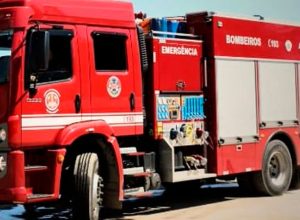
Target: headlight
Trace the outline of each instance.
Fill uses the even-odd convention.
[[[0,155],[0,178],[4,177],[6,175],[7,169],[7,154],[3,154],[5,153],[1,154]]]
[[[0,143],[5,141],[7,137],[7,135],[6,131],[2,128],[0,128]]]

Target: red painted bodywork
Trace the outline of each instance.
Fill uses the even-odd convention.
[[[15,151],[8,154],[8,161],[9,163],[7,172],[6,176],[2,179],[1,180],[1,186],[0,191],[1,201],[10,203],[13,202],[25,202],[27,198],[27,191],[25,186],[24,157],[24,153],[21,151]]]
[[[214,56],[226,56],[235,57],[252,58],[269,59],[292,60],[299,61],[300,57],[300,50],[299,46],[300,41],[298,36],[300,35],[300,28],[296,26],[280,24],[270,23],[262,21],[246,20],[215,16],[213,19],[213,29],[215,37],[214,40]],[[256,38],[256,40],[260,39],[260,44],[259,46],[228,44],[226,38],[228,36],[243,36]],[[287,41],[291,41],[292,45],[291,51],[288,51],[285,46]],[[223,27],[218,27],[218,23],[222,22]]]
[[[152,48],[151,49],[155,54],[155,59],[153,62],[153,70],[154,90],[165,92],[174,92],[178,91],[187,92],[197,92],[202,91],[203,87],[203,78],[202,67],[200,62],[202,57],[202,42],[198,41],[186,41],[178,39],[170,38],[153,38],[151,44]],[[190,55],[184,55],[176,54],[176,51],[171,50],[180,50],[181,48],[186,49],[194,49]],[[182,88],[178,86],[178,83],[184,83]],[[193,54],[196,50],[198,53]]]
[[[151,122],[153,125],[153,131],[155,139],[159,139],[161,138],[158,134],[156,102],[155,92],[164,93],[177,93],[202,94],[204,85],[203,62],[202,58],[203,56],[203,48],[202,41],[198,40],[185,40],[173,38],[168,38],[156,37],[152,39],[148,39],[148,43],[153,56],[149,56],[154,60],[151,60],[152,64],[150,66],[152,74],[149,80],[145,80],[147,83],[146,88],[149,88],[149,98],[146,102],[146,107],[150,113],[147,119],[151,118]],[[182,52],[181,49],[192,49],[190,54],[177,54]]]
[[[9,151],[7,175],[0,180],[0,201],[5,202],[20,203],[46,201],[58,199],[59,195],[62,164],[60,159],[64,156],[68,147],[80,137],[91,134],[102,135],[113,150],[117,165],[119,177],[119,199],[123,200],[123,166],[117,137],[135,137],[143,135],[144,130],[142,82],[139,48],[132,4],[127,2],[103,0],[80,1],[34,0],[1,0],[0,5],[0,29],[14,29],[9,84],[0,86],[0,123],[7,123]],[[189,33],[203,36],[203,42],[172,39],[152,39],[150,53],[154,52],[152,74],[145,77],[144,85],[151,94],[146,94],[149,99],[144,101],[148,115],[154,123],[156,117],[155,100],[155,90],[164,93],[200,94],[204,93],[206,99],[205,108],[206,115],[205,124],[212,138],[212,149],[208,151],[209,171],[218,175],[236,174],[251,171],[260,170],[265,146],[273,135],[279,132],[289,137],[295,146],[300,146],[299,127],[259,129],[259,141],[255,143],[245,143],[241,146],[233,145],[219,145],[217,141],[216,92],[215,59],[219,57],[241,58],[253,60],[262,59],[289,61],[294,60],[299,63],[300,55],[300,28],[289,25],[283,25],[257,21],[216,16],[209,17],[206,12],[187,16]],[[27,30],[38,22],[45,28],[55,24],[74,33],[71,43],[73,76],[69,79],[58,83],[39,85],[33,98],[24,87],[25,58],[25,41]],[[95,71],[92,35],[93,31],[126,35],[126,40],[128,67],[127,71]],[[27,174],[24,168],[29,157],[26,151],[45,149],[43,160],[48,169],[44,174],[45,185],[34,181],[39,175],[35,173]],[[197,56],[176,56],[162,53],[162,46],[191,47],[197,51]],[[58,111],[54,113],[48,113],[45,104],[45,95],[51,90],[56,90],[60,100]],[[226,44],[227,35],[259,38],[259,46],[243,45]],[[108,79],[114,75],[121,81],[122,89],[121,95],[114,99],[107,92]],[[36,191],[51,195],[49,198],[28,200],[28,196]],[[75,95],[81,96],[81,111],[76,113],[74,103]],[[300,148],[295,147],[296,162],[300,165]],[[204,57],[207,62],[207,80],[204,75]],[[134,95],[135,107],[131,108],[129,98]],[[209,86],[203,85],[206,79]],[[297,70],[299,76],[299,64]]]
[[[204,55],[207,62],[207,77],[208,85],[205,95],[208,101],[205,106],[207,118],[206,123],[207,128],[210,132],[213,140],[214,150],[209,149],[209,171],[217,173],[219,176],[259,170],[261,169],[265,147],[274,134],[282,133],[286,135],[292,142],[297,164],[300,165],[300,151],[299,147],[300,142],[299,135],[299,126],[295,126],[282,128],[262,128],[258,125],[259,142],[253,143],[248,143],[229,145],[219,145],[217,138],[217,130],[218,126],[216,105],[216,92],[218,89],[216,85],[216,73],[215,60],[223,58],[233,60],[243,60],[283,62],[299,63],[300,57],[300,27],[286,24],[279,24],[251,19],[237,18],[215,15],[210,15],[206,12],[187,14],[188,32],[204,37]],[[227,35],[245,37],[248,39],[231,43],[227,41]],[[295,75],[299,76],[299,70],[298,65],[295,65]],[[256,124],[259,124],[259,101],[257,107],[258,120]],[[248,38],[260,39],[256,42],[250,42]],[[293,45],[289,48],[286,44],[288,40]],[[255,62],[257,75],[258,69],[257,62]],[[257,90],[257,100],[259,100],[259,93]],[[297,109],[299,120],[299,103]],[[299,87],[297,91],[299,94]]]

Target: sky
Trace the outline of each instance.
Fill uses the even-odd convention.
[[[147,13],[148,17],[154,17],[175,16],[184,15],[189,12],[210,11],[228,15],[233,15],[237,16],[250,17],[254,15],[259,15],[263,16],[267,20],[274,21],[291,22],[295,23],[300,24],[300,0],[130,0],[133,2],[134,6],[136,12],[143,11],[141,12]]]

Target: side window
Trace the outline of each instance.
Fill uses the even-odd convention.
[[[95,66],[97,71],[123,71],[127,70],[127,59],[126,46],[127,36],[119,34],[113,34],[97,32],[92,33],[93,38],[94,46]]]
[[[71,42],[73,35],[72,31],[64,30],[49,30],[50,36],[50,43],[49,62],[48,69],[36,73],[37,79],[37,84],[46,83],[51,83],[57,81],[64,80],[68,79],[72,77],[72,57]],[[29,77],[31,73],[29,66],[27,66],[26,81],[27,82],[29,81]],[[25,59],[30,60],[30,56]],[[29,65],[28,61],[26,65]],[[30,53],[27,53],[27,57],[28,55]],[[27,50],[28,52],[28,47]]]
[[[10,61],[10,56],[3,56],[1,57],[0,58],[0,84],[3,83],[7,82],[8,80],[9,67]]]
[[[11,53],[12,37],[13,32],[10,30],[6,30],[4,31],[0,31],[0,84],[2,84],[8,82],[8,81],[9,75],[8,77],[9,72],[10,60]]]

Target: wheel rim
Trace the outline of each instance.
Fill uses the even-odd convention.
[[[280,186],[283,184],[284,184],[286,177],[286,172],[285,172],[287,168],[286,161],[284,157],[284,155],[279,152],[274,152],[270,157],[268,165],[268,172],[269,178],[274,185]]]
[[[92,196],[91,194],[92,199],[91,204],[92,202],[92,212],[95,220],[99,215],[99,214],[101,203],[101,178],[98,171],[99,171],[99,167],[97,163],[95,166],[93,178],[92,183],[93,181],[92,188]]]

